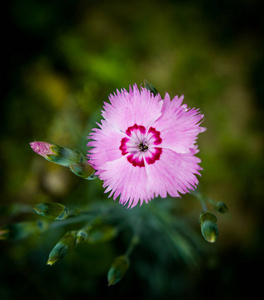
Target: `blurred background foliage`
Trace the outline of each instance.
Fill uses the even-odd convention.
[[[32,206],[44,202],[58,202],[69,206],[111,201],[103,192],[100,181],[86,181],[76,177],[67,169],[47,162],[31,150],[29,143],[35,140],[46,141],[86,152],[87,135],[99,120],[102,104],[115,89],[127,88],[134,83],[141,84],[145,78],[155,86],[162,95],[168,91],[171,96],[184,94],[189,107],[199,107],[205,115],[204,125],[208,130],[198,138],[203,170],[200,180],[200,190],[217,201],[224,201],[231,212],[218,218],[219,238],[215,244],[207,244],[199,232],[198,218],[201,211],[200,204],[187,194],[180,199],[157,199],[142,208],[146,216],[160,205],[173,205],[175,222],[184,222],[187,233],[192,226],[200,247],[195,255],[199,257],[199,262],[192,267],[182,259],[188,257],[188,249],[182,248],[183,255],[178,256],[165,246],[160,232],[146,230],[142,240],[131,255],[131,265],[124,279],[117,286],[107,287],[106,274],[114,258],[124,253],[131,237],[130,229],[113,241],[97,245],[80,245],[65,258],[52,267],[46,266],[48,254],[66,230],[61,228],[19,241],[1,241],[0,299],[7,299],[106,299],[120,299],[136,297],[140,299],[160,299],[165,296],[182,299],[258,299],[262,281],[258,273],[263,265],[263,179],[264,175],[263,144],[263,90],[264,46],[263,5],[261,0],[218,1],[200,0],[89,1],[81,0],[10,0],[6,6],[4,23],[3,66],[0,143],[1,151],[1,225],[36,219]],[[117,203],[113,203],[122,216],[140,213],[140,209],[128,211]],[[174,237],[177,247],[182,244]],[[144,217],[147,223],[152,219]]]

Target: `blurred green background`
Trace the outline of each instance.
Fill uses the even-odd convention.
[[[203,248],[199,265],[192,269],[179,259],[174,259],[166,249],[162,250],[166,258],[161,259],[159,249],[163,247],[152,233],[148,247],[138,245],[131,257],[131,267],[122,281],[115,286],[107,288],[106,274],[114,257],[124,252],[126,248],[126,237],[98,246],[89,247],[82,245],[53,267],[46,266],[48,254],[62,234],[62,229],[19,241],[1,241],[0,299],[120,299],[136,297],[140,299],[158,299],[174,297],[180,299],[260,299],[259,292],[262,284],[261,275],[264,248],[263,229],[263,179],[264,175],[263,142],[263,123],[264,95],[263,90],[264,46],[263,5],[261,0],[219,1],[199,0],[128,1],[42,0],[13,0],[8,2],[4,25],[5,37],[1,48],[4,52],[2,63],[4,67],[2,88],[0,145],[1,149],[1,225],[35,218],[35,214],[26,208],[45,201],[54,201],[69,205],[92,202],[99,198],[105,201],[113,201],[105,196],[99,180],[90,182],[77,178],[65,168],[47,162],[31,150],[29,143],[34,140],[45,141],[86,152],[87,135],[99,120],[102,104],[115,89],[127,88],[134,83],[141,84],[145,78],[155,86],[162,95],[167,91],[171,96],[184,94],[186,103],[191,107],[199,107],[205,115],[204,125],[208,128],[198,139],[203,170],[199,188],[212,199],[225,202],[230,209],[229,214],[218,216],[219,239],[214,245],[207,244],[199,233],[198,219],[201,208],[198,203],[186,195],[181,199],[173,199],[177,208],[174,218],[187,218],[189,226],[194,226]],[[9,210],[9,204],[22,204],[19,211]]]

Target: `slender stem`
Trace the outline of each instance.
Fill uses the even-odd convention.
[[[134,228],[134,232],[127,249],[125,253],[125,257],[126,256],[128,257],[132,252],[134,248],[139,242],[139,238],[140,234],[139,234],[141,230],[141,221],[139,220],[138,219],[135,223]]]
[[[205,198],[199,191],[195,190],[190,193],[194,196],[200,201],[203,211],[207,211],[207,207],[205,201],[208,200],[206,196]]]
[[[206,197],[206,201],[212,205],[215,206],[217,204],[216,201],[213,200],[213,199]]]
[[[94,216],[80,215],[79,216],[66,219],[65,220],[52,222],[50,225],[50,228],[54,228],[71,224],[78,223],[90,220],[94,218]]]
[[[126,256],[128,257],[131,253],[136,245],[139,243],[139,239],[138,235],[135,234],[131,239],[130,243],[125,253],[125,257]]]
[[[199,198],[199,200],[201,204],[203,211],[207,211],[207,207],[205,202],[203,198]]]

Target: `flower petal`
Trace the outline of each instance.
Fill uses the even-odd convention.
[[[199,113],[199,109],[192,109],[188,110],[186,105],[181,105],[183,99],[183,95],[179,98],[176,96],[171,102],[169,95],[166,93],[164,100],[164,104],[162,108],[162,115],[152,126],[161,132],[162,143],[160,146],[164,148],[170,149],[179,153],[189,153],[190,149],[195,148],[195,144],[197,136],[200,132],[205,131],[205,128],[199,127],[199,125],[203,119],[203,115]]]
[[[120,194],[120,203],[124,205],[128,203],[128,207],[134,207],[140,200],[140,205],[142,205],[144,201],[147,202],[154,198],[154,192],[148,189],[146,171],[144,167],[135,167],[127,161],[126,155],[122,157],[113,161],[106,162],[100,169],[96,174],[100,179],[104,181],[103,187],[107,187],[108,188],[104,191],[108,193],[111,189],[110,198],[113,194],[114,201]]]
[[[95,128],[92,133],[90,133],[89,139],[93,139],[88,142],[87,146],[93,148],[89,149],[88,158],[89,163],[93,166],[100,166],[106,162],[114,160],[121,157],[121,150],[119,149],[121,140],[126,135],[122,132],[115,129],[117,128],[111,128],[106,122],[102,122],[101,129]]]
[[[145,166],[148,179],[148,189],[155,193],[156,198],[159,194],[164,199],[168,194],[173,197],[180,197],[179,192],[183,194],[190,192],[187,190],[193,190],[196,185],[198,184],[198,180],[194,174],[200,175],[199,170],[203,169],[197,164],[202,160],[190,154],[185,154],[177,153],[171,150],[167,149],[163,149],[159,160],[158,160],[153,164],[147,164]]]
[[[138,90],[137,85],[134,85],[128,92],[124,89],[119,92],[118,89],[116,94],[110,94],[109,99],[111,103],[104,103],[104,110],[102,113],[102,115],[109,125],[118,129],[125,132],[127,128],[136,124],[142,125],[146,127],[146,128],[150,127],[153,122],[161,116],[161,111],[163,102],[159,94],[155,96],[149,91],[145,89]]]

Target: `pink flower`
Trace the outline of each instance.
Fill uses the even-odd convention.
[[[44,142],[34,141],[35,142],[31,142],[30,145],[33,151],[42,156],[46,158],[47,155],[54,155],[54,153],[51,149],[52,145],[53,147],[54,145]]]
[[[195,188],[198,183],[195,174],[200,175],[199,170],[203,169],[197,164],[202,161],[194,155],[198,152],[196,142],[198,134],[207,129],[199,126],[203,118],[198,109],[188,109],[186,103],[182,105],[183,97],[176,96],[171,100],[167,92],[163,100],[159,93],[155,96],[145,88],[138,89],[136,83],[128,92],[124,89],[117,93],[109,96],[110,103],[104,103],[103,118],[99,127],[94,129],[89,138],[88,147],[93,147],[89,150],[88,158],[100,179],[104,181],[105,192],[111,191],[109,197],[113,196],[114,201],[120,195],[120,203],[124,205],[128,203],[128,207],[134,207],[140,200],[140,206],[145,201],[146,203],[155,197],[160,196],[164,199],[168,194],[173,197],[180,197],[179,193],[184,194]]]

